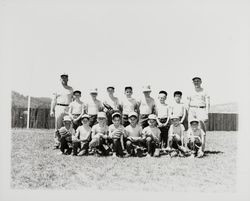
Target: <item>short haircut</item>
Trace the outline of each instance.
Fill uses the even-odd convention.
[[[182,92],[180,91],[175,91],[174,94],[174,98],[177,94],[178,95],[182,96]]]
[[[161,94],[163,94],[167,96],[168,95],[166,91],[162,90],[158,93]]]
[[[126,86],[125,89],[125,91],[129,89],[132,90],[133,90],[131,86]]]

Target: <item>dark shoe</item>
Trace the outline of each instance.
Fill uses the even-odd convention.
[[[72,153],[72,149],[67,149],[66,153],[64,154],[69,155]]]

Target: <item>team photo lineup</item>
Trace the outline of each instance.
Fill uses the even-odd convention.
[[[114,96],[115,90],[115,86],[107,86],[108,99],[101,101],[98,98],[98,89],[94,88],[89,91],[90,97],[89,101],[85,102],[81,102],[81,90],[75,90],[68,84],[69,76],[65,74],[60,75],[61,85],[61,89],[53,94],[50,113],[51,117],[55,117],[55,122],[54,149],[59,149],[59,154],[78,156],[89,155],[102,156],[125,157],[135,156],[142,157],[158,157],[162,155],[168,155],[171,157],[203,157],[206,143],[206,129],[208,125],[208,115],[210,104],[209,96],[201,86],[203,80],[199,77],[194,77],[192,80],[194,87],[193,93],[188,96],[188,104],[186,107],[182,102],[182,91],[175,91],[173,95],[174,103],[170,105],[166,104],[166,100],[169,95],[166,91],[162,90],[158,92],[158,97],[155,98],[151,97],[151,89],[150,85],[142,86],[142,91],[143,97],[139,100],[133,98],[133,86],[124,86],[124,97],[120,99]]]

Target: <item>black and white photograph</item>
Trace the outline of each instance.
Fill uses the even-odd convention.
[[[1,2],[1,32],[0,36],[1,48],[1,93],[5,97],[1,104],[3,131],[1,135],[1,161],[2,186],[0,200],[21,200],[25,199],[56,200],[82,199],[93,200],[171,200],[237,200],[250,200],[248,189],[250,184],[249,169],[249,74],[249,43],[250,26],[249,1],[141,1],[88,0],[78,1],[7,0]]]

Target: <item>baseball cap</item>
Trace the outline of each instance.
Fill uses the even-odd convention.
[[[150,119],[157,120],[157,116],[154,114],[150,114],[148,117],[149,121]]]
[[[87,114],[84,114],[81,118],[81,119],[86,118],[90,119],[89,118],[91,117]]]
[[[199,120],[195,118],[191,119],[189,122],[190,124],[194,122],[200,123],[199,122]]]
[[[127,85],[126,87],[125,85],[125,89],[124,87],[125,91],[129,89],[132,90],[133,90],[133,87],[129,85]]]
[[[90,93],[94,93],[97,94],[98,93],[98,89],[96,88],[92,88],[94,89],[90,89]]]
[[[201,80],[201,78],[196,76],[197,77],[192,78],[192,81],[197,80],[195,79]]]
[[[130,112],[128,116],[129,118],[134,116],[135,117],[137,118],[138,116],[139,115],[135,112],[131,112],[131,114]]]
[[[64,116],[63,121],[70,121],[71,123],[71,118],[68,116]]]
[[[68,78],[68,74],[64,73],[60,75],[61,78],[65,77]]]
[[[143,92],[151,92],[151,88],[150,85],[146,85],[148,86],[143,86]]]
[[[98,118],[107,118],[106,115],[106,113],[104,112],[98,112],[97,117]]]
[[[75,95],[77,93],[81,94],[81,91],[80,90],[76,90],[72,93]]]
[[[109,86],[107,86],[107,90],[110,88],[112,88],[114,91],[115,87],[111,85]]]
[[[121,117],[121,114],[118,112],[116,112],[112,114],[112,118],[113,118],[117,116],[117,117]]]

